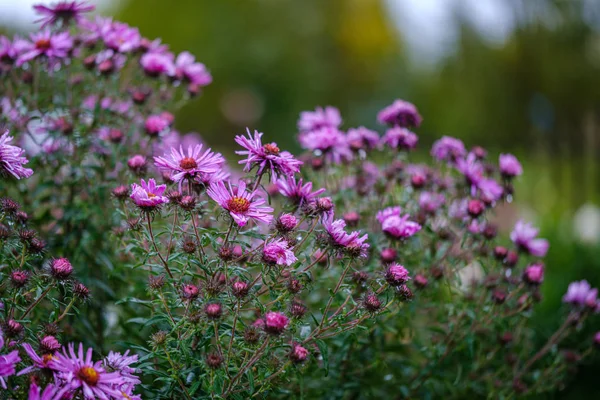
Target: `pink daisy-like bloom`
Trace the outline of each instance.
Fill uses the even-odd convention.
[[[169,127],[171,123],[168,119],[161,115],[151,115],[147,117],[144,123],[144,127],[147,134],[151,136],[157,136],[164,131]]]
[[[10,64],[18,57],[19,51],[17,47],[13,45],[10,39],[4,36],[0,36],[0,62]],[[15,38],[15,42],[19,39]]]
[[[94,362],[92,359],[92,348],[89,348],[85,354],[81,343],[76,354],[73,343],[68,344],[68,351],[63,346],[63,353],[56,353],[56,358],[50,362],[51,367],[55,370],[59,388],[58,398],[68,392],[72,392],[78,389],[82,390],[85,399],[108,399],[112,397],[120,398],[122,394],[119,388],[128,382],[121,376],[120,372],[107,372],[102,365],[101,361]]]
[[[0,384],[6,391],[7,386],[4,378],[14,375],[16,371],[16,364],[22,360],[19,356],[18,350],[14,350],[9,353],[4,355],[0,355]],[[0,331],[0,349],[4,348],[4,340],[3,333],[4,332]]]
[[[144,179],[141,179],[140,184],[132,183],[131,188],[132,192],[130,197],[133,201],[140,209],[148,211],[154,210],[161,205],[169,202],[169,199],[163,195],[166,189],[166,185],[164,184],[157,186],[154,179],[149,179],[147,183]]]
[[[27,343],[23,343],[23,348],[29,357],[33,361],[33,365],[25,368],[18,373],[19,376],[26,374],[36,369],[47,370],[52,371],[51,361],[55,358],[54,353],[56,352],[47,353],[40,356],[35,351],[32,346]]]
[[[348,161],[352,159],[353,155],[344,133],[335,128],[327,127],[323,127],[307,132],[301,133],[298,138],[300,144],[302,148],[312,151],[319,155],[323,154],[326,160],[338,164],[344,161]]]
[[[293,155],[286,151],[281,151],[276,143],[267,143],[263,145],[261,139],[263,134],[255,130],[253,137],[248,128],[247,129],[248,138],[241,135],[235,136],[235,142],[247,150],[236,151],[236,154],[246,156],[246,159],[239,161],[239,164],[245,164],[244,171],[247,172],[251,171],[254,166],[258,166],[257,174],[261,175],[266,169],[270,170],[273,182],[280,175],[291,176],[300,171],[300,166],[304,163],[295,159]]]
[[[23,157],[25,151],[19,147],[9,144],[13,139],[13,137],[9,136],[9,132],[5,131],[0,138],[0,174],[9,174],[17,179],[28,178],[33,174],[33,170],[22,166],[28,163],[27,158]]]
[[[204,64],[196,62],[194,56],[188,52],[182,52],[177,57],[175,61],[175,75],[178,79],[183,80],[195,85],[202,86],[208,86],[212,81],[212,77],[206,68]]]
[[[394,216],[400,216],[402,211],[401,207],[399,206],[392,206],[394,207],[389,207],[385,209],[378,211],[376,215],[377,220],[382,224],[387,218]]]
[[[123,354],[116,352],[110,351],[103,361],[104,368],[109,371],[115,371],[120,373],[122,378],[125,380],[128,386],[134,386],[140,383],[140,379],[134,375],[138,371],[130,366],[138,362],[138,355],[129,355],[129,349]]]
[[[300,118],[298,122],[298,127],[301,132],[305,132],[319,129],[324,127],[337,129],[342,124],[342,119],[339,111],[336,107],[328,106],[324,108],[318,107],[313,111],[304,111],[300,113]]]
[[[474,153],[469,153],[466,158],[460,158],[456,160],[456,167],[459,172],[462,173],[466,180],[469,185],[477,185],[483,178],[484,172],[484,168]]]
[[[523,274],[523,279],[528,283],[534,285],[538,285],[542,283],[544,276],[544,265],[540,263],[537,263],[527,266]]]
[[[434,213],[445,203],[445,198],[443,194],[431,192],[422,192],[419,197],[419,207],[424,211],[428,213]]]
[[[53,25],[59,22],[66,24],[70,23],[72,21],[79,22],[84,18],[82,14],[84,13],[93,11],[96,7],[92,5],[86,5],[85,2],[71,1],[62,1],[57,3],[46,6],[41,4],[32,6],[36,13],[42,15],[42,17],[34,22],[38,23],[42,22],[42,29],[48,25]]]
[[[207,193],[210,197],[222,207],[227,210],[238,226],[242,227],[246,225],[249,219],[253,219],[257,222],[270,223],[273,217],[272,215],[273,209],[265,204],[265,200],[261,197],[257,197],[258,193],[256,191],[250,192],[246,190],[246,183],[240,180],[237,186],[232,186],[228,181],[228,189],[223,182],[215,182],[208,188]]]
[[[585,306],[589,302],[596,299],[597,295],[597,289],[593,289],[590,285],[585,279],[581,281],[576,281],[569,284],[567,292],[564,296],[562,300],[563,302],[575,305],[581,306]]]
[[[35,58],[42,56],[48,57],[50,59],[59,59],[68,57],[68,53],[73,47],[73,41],[68,32],[53,33],[48,28],[39,32],[33,33],[30,36],[30,41],[24,45],[17,60],[16,65],[20,66],[29,61]]]
[[[431,150],[431,155],[436,159],[440,161],[454,161],[465,156],[467,152],[464,145],[462,141],[456,138],[445,136],[435,142],[434,143]]]
[[[48,384],[42,393],[40,386],[39,388],[35,382],[32,382],[29,391],[28,396],[28,400],[54,400],[58,399],[57,394],[59,389],[53,384]]]
[[[124,23],[114,22],[106,33],[104,33],[103,38],[106,46],[111,49],[123,53],[128,53],[137,50],[141,43],[141,36],[138,29],[130,26]]]
[[[407,129],[397,126],[395,126],[387,130],[381,140],[382,147],[386,145],[396,149],[411,150],[415,148],[418,142],[418,136],[414,133]]]
[[[287,327],[289,323],[289,318],[282,313],[278,312],[266,312],[264,319],[264,324],[263,329],[268,333],[274,335],[278,335],[282,333]]]
[[[499,166],[501,174],[505,177],[510,178],[521,175],[523,171],[522,167],[518,160],[514,155],[510,154],[500,154],[499,159]]]
[[[230,179],[231,173],[222,169],[214,173],[200,173],[195,179],[196,182],[203,185],[207,187],[216,182],[222,182]]]
[[[354,150],[358,150],[362,149],[367,150],[371,150],[377,147],[379,143],[380,139],[379,134],[376,132],[362,126],[358,128],[352,128],[347,131],[346,139],[350,147]]]
[[[393,126],[396,125],[402,127],[417,127],[422,123],[422,118],[418,112],[417,108],[412,103],[398,99],[391,104],[380,111],[377,118],[380,123]]]
[[[265,245],[263,249],[263,260],[270,264],[285,265],[289,266],[296,262],[297,259],[293,252],[289,247],[289,244],[286,240],[279,238]]]
[[[145,73],[149,76],[153,77],[157,77],[161,75],[169,76],[173,76],[175,73],[175,66],[173,62],[173,55],[170,53],[146,52],[140,59],[140,64]]]
[[[221,154],[212,152],[210,148],[202,152],[203,144],[198,144],[193,146],[189,146],[186,154],[183,149],[183,145],[179,147],[179,151],[175,148],[171,148],[171,154],[163,157],[154,157],[155,164],[161,171],[170,173],[172,181],[181,183],[184,179],[194,179],[202,174],[214,174],[221,170],[225,161]]]
[[[360,236],[362,232],[354,231],[349,233],[345,231],[346,223],[343,219],[334,220],[333,214],[325,214],[322,223],[329,236],[330,242],[332,246],[348,251],[351,255],[355,255],[363,258],[367,256],[370,245],[365,241],[369,238],[367,234]]]
[[[403,266],[396,263],[392,263],[387,269],[385,273],[385,278],[388,283],[393,286],[399,286],[407,282],[410,278],[408,270]]]
[[[312,189],[313,185],[311,181],[304,184],[302,179],[295,180],[297,179],[292,175],[292,176],[283,177],[276,181],[276,184],[281,194],[291,200],[295,204],[299,206],[311,202],[325,191],[324,187],[313,192]]]
[[[394,238],[401,239],[407,238],[412,236],[421,230],[421,225],[413,221],[409,220],[409,216],[410,215],[406,214],[402,217],[395,215],[391,216],[385,219],[381,224],[383,232],[390,236]]]
[[[481,198],[484,202],[488,203],[492,203],[500,199],[504,193],[504,188],[493,179],[486,179],[484,178],[478,182],[477,187],[481,193]]]
[[[546,239],[540,239],[536,238],[539,232],[539,230],[534,227],[529,223],[519,220],[516,224],[509,237],[518,248],[536,257],[544,257],[548,251],[549,243]]]

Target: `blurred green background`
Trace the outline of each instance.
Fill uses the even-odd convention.
[[[244,131],[246,126],[263,131],[266,137],[293,151],[297,151],[295,126],[300,111],[331,104],[341,109],[345,128],[361,125],[381,130],[374,121],[377,111],[398,97],[416,103],[425,120],[418,132],[421,150],[425,155],[434,140],[444,134],[461,138],[467,146],[482,145],[496,158],[499,152],[514,152],[522,161],[526,172],[517,185],[515,202],[503,210],[511,223],[520,215],[535,222],[551,242],[543,300],[536,318],[542,336],[548,336],[560,322],[560,300],[570,280],[585,278],[600,287],[600,1],[514,0],[286,0],[123,0],[100,4],[100,12],[139,27],[144,37],[161,37],[175,53],[188,49],[211,70],[215,82],[177,114],[176,127],[180,132],[198,131],[206,141],[226,154],[232,154],[233,136]],[[600,371],[600,356],[581,368],[567,389],[555,397],[577,399],[599,393],[596,376]],[[589,334],[600,329],[600,322],[589,328]]]

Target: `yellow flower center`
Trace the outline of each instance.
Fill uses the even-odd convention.
[[[249,202],[246,198],[238,197],[231,197],[233,198],[229,199],[227,204],[229,211],[237,213],[242,213],[247,212],[250,207],[250,200]]]
[[[99,379],[99,375],[97,371],[93,368],[91,367],[82,367],[78,372],[77,374],[78,378],[86,383],[91,386],[95,386],[97,383]]]

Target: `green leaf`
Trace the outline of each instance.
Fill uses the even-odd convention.
[[[328,376],[329,368],[328,350],[329,350],[326,344],[323,340],[316,340],[316,343],[319,349],[320,350],[324,365],[325,371],[325,376]]]

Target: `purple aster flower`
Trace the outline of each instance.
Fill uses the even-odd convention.
[[[348,233],[345,230],[346,222],[342,219],[334,220],[332,214],[325,214],[322,222],[325,229],[329,236],[331,245],[349,252],[350,254],[366,258],[369,245],[366,241],[369,238],[367,234],[360,236],[360,231],[355,231]]]
[[[201,173],[195,178],[196,182],[203,185],[207,187],[216,182],[229,180],[231,176],[231,173],[222,169],[214,173]]]
[[[10,174],[17,179],[28,178],[33,174],[33,169],[25,168],[23,166],[28,163],[28,159],[23,156],[25,151],[19,147],[9,144],[13,139],[13,137],[9,136],[9,132],[5,131],[0,138],[0,175]]]
[[[456,167],[458,171],[462,173],[466,180],[469,185],[476,185],[483,179],[484,169],[483,165],[479,161],[474,153],[469,153],[466,158],[458,158],[456,161]]]
[[[8,64],[12,64],[17,58],[19,54],[19,50],[14,46],[10,39],[4,36],[0,36],[0,62]],[[15,38],[15,42],[19,39]]]
[[[584,306],[589,302],[595,301],[597,296],[597,289],[593,289],[590,285],[585,279],[581,281],[576,281],[569,284],[567,292],[563,298],[563,302],[575,305]]]
[[[410,278],[408,270],[403,266],[396,263],[392,263],[387,269],[385,273],[385,278],[388,283],[392,286],[396,287],[406,283]]]
[[[126,384],[134,386],[140,383],[140,379],[136,376],[134,374],[138,372],[136,369],[131,367],[131,365],[138,362],[138,355],[129,355],[129,349],[123,354],[116,352],[110,351],[103,361],[103,365],[106,370],[119,372]]]
[[[164,131],[169,127],[171,123],[168,119],[161,115],[150,115],[145,121],[144,126],[146,133],[151,136],[157,136]]]
[[[123,53],[128,53],[137,50],[141,43],[141,36],[138,29],[130,26],[124,23],[117,22],[113,22],[109,29],[102,35],[106,46],[111,49]]]
[[[431,151],[431,155],[436,159],[440,161],[448,161],[450,162],[463,157],[466,155],[466,150],[464,145],[462,141],[456,138],[445,136],[435,142],[432,147]]]
[[[338,164],[344,161],[352,160],[352,153],[347,141],[346,136],[336,128],[328,127],[323,127],[310,131],[301,133],[298,138],[300,144],[302,148],[315,152],[319,155],[323,154],[326,160]]]
[[[181,183],[184,179],[194,179],[203,174],[214,174],[221,170],[225,161],[221,154],[212,152],[210,148],[202,152],[203,144],[196,144],[198,145],[188,147],[187,155],[184,151],[181,145],[179,151],[175,148],[171,148],[171,154],[163,157],[154,157],[155,165],[163,172],[170,173],[172,181]]]
[[[23,343],[23,347],[29,358],[33,361],[33,365],[25,368],[18,373],[19,376],[26,374],[36,369],[48,370],[52,370],[51,364],[50,362],[55,358],[54,355],[55,352],[47,353],[40,356],[33,350],[32,346],[27,343]]]
[[[263,260],[270,264],[285,265],[289,266],[296,262],[297,259],[293,252],[289,247],[289,244],[286,240],[279,238],[265,245],[263,249]]]
[[[180,80],[184,80],[192,84],[200,86],[208,86],[212,81],[212,77],[206,68],[204,64],[196,62],[194,56],[188,52],[182,52],[177,57],[175,61],[175,74]]]
[[[492,203],[500,199],[504,193],[504,188],[493,179],[483,179],[478,182],[477,186],[481,193],[481,198],[484,202],[488,203]]]
[[[325,191],[324,187],[313,192],[312,189],[313,183],[308,181],[305,185],[302,179],[297,180],[293,175],[285,178],[280,178],[276,183],[280,193],[291,200],[295,204],[299,206],[311,202]]]
[[[157,186],[154,179],[149,179],[147,183],[144,179],[141,179],[141,186],[134,183],[131,186],[132,192],[130,197],[137,206],[143,210],[151,211],[163,204],[169,202],[169,199],[163,195],[166,189],[166,185],[162,184]]]
[[[175,73],[175,66],[173,62],[173,54],[169,53],[147,52],[140,59],[140,64],[147,75],[153,77],[157,77],[161,75],[169,76],[173,76]]]
[[[408,220],[410,215],[406,214],[401,217],[397,215],[390,216],[384,220],[381,224],[383,232],[392,237],[398,239],[402,238],[407,238],[412,236],[421,230],[421,225],[413,221]]]
[[[237,186],[232,186],[228,181],[228,189],[223,182],[215,182],[208,188],[207,193],[210,197],[222,207],[229,212],[234,221],[241,227],[245,226],[250,218],[257,222],[270,223],[273,217],[271,214],[274,209],[266,205],[265,199],[256,196],[259,194],[256,191],[250,192],[246,190],[246,183],[240,180]]]
[[[69,52],[73,47],[73,41],[68,32],[53,33],[48,28],[39,32],[33,33],[30,36],[30,41],[25,43],[16,62],[17,66],[20,66],[29,61],[40,56],[44,56],[50,59],[58,59],[68,57]]]
[[[4,378],[14,375],[16,371],[15,367],[21,360],[18,353],[18,350],[14,350],[7,354],[0,356],[0,384],[6,391],[7,387]],[[0,331],[0,349],[4,348],[4,342],[3,333],[4,332]]]
[[[119,372],[107,372],[102,365],[101,361],[94,362],[92,359],[92,348],[90,348],[84,353],[83,345],[79,344],[78,352],[76,353],[74,347],[74,343],[68,344],[68,351],[63,346],[63,353],[56,353],[56,358],[51,361],[51,366],[55,370],[59,388],[58,399],[65,393],[81,389],[85,399],[102,399],[121,396],[120,386],[126,383],[126,381]]]
[[[527,266],[523,274],[523,279],[528,283],[534,285],[538,285],[542,283],[544,276],[544,265],[540,263],[537,263]]]
[[[419,200],[419,207],[424,211],[428,213],[434,213],[445,203],[445,198],[443,194],[431,192],[425,192],[420,193]]]
[[[35,21],[37,23],[42,22],[42,29],[48,25],[54,25],[60,21],[65,25],[72,21],[79,22],[83,19],[83,13],[94,11],[95,6],[86,4],[85,2],[71,1],[63,1],[47,6],[41,4],[32,6],[35,11],[43,17]]]
[[[378,133],[374,131],[361,126],[362,127],[356,128],[352,128],[348,130],[346,137],[347,142],[353,150],[361,150],[359,149],[370,150],[376,148],[379,143],[380,138]]]
[[[35,382],[32,382],[29,391],[28,396],[28,400],[54,400],[58,399],[57,394],[59,389],[53,384],[48,384],[42,393],[40,389]]]
[[[534,256],[539,257],[544,257],[548,251],[549,243],[546,239],[538,239],[536,238],[539,232],[539,230],[533,227],[530,223],[526,223],[521,220],[516,223],[514,228],[510,235],[510,238],[516,246]]]
[[[418,136],[414,133],[407,129],[397,126],[395,126],[387,130],[381,141],[382,146],[386,145],[392,148],[397,149],[410,150],[415,148],[417,144],[418,140]]]
[[[239,164],[245,164],[244,171],[247,172],[251,171],[254,166],[258,166],[257,175],[261,175],[266,169],[270,170],[273,182],[278,175],[292,176],[296,173],[300,171],[300,166],[304,163],[295,159],[293,155],[286,151],[280,151],[276,143],[268,143],[263,145],[261,139],[263,134],[255,130],[253,138],[249,130],[247,129],[248,137],[239,135],[235,137],[235,142],[247,150],[236,151],[236,154],[248,156],[245,160],[239,161]]]
[[[505,177],[510,178],[521,175],[523,171],[521,165],[518,160],[514,155],[510,154],[500,154],[499,159],[499,165],[501,174]]]
[[[265,315],[263,329],[268,333],[274,335],[278,335],[282,333],[287,327],[289,323],[289,318],[282,313],[278,312],[267,312]]]
[[[422,123],[422,118],[418,112],[417,108],[412,103],[398,99],[391,104],[380,111],[377,118],[380,123],[394,126],[396,125],[402,127],[417,127]]]
[[[401,207],[399,206],[395,206],[393,207],[389,207],[383,210],[378,211],[376,215],[377,220],[382,224],[387,218],[394,216],[400,216],[402,211]]]
[[[301,112],[299,121],[298,122],[298,127],[301,132],[306,132],[326,127],[327,128],[332,128],[336,129],[341,125],[342,121],[339,110],[334,107],[328,106],[324,108],[318,107],[313,111],[307,111]]]

